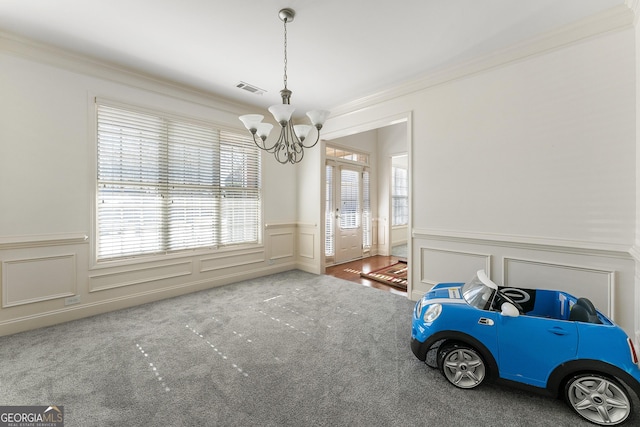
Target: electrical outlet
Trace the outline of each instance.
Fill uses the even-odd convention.
[[[73,296],[65,298],[65,306],[76,304],[81,302],[81,299],[79,295],[75,295],[77,296]]]

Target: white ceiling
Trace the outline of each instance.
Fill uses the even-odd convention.
[[[293,91],[292,100],[302,111],[315,108],[328,109],[396,85],[401,82],[499,50],[622,4],[625,0],[0,0],[0,30],[59,47],[234,100],[263,107],[280,102],[279,92],[283,85],[283,24],[278,17],[278,11],[286,6],[296,10],[295,20],[288,24],[288,88]],[[240,80],[267,90],[261,97],[235,87]]]

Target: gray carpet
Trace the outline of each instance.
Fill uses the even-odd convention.
[[[409,347],[411,313],[414,303],[403,297],[330,277],[292,271],[42,329],[0,338],[0,405],[64,405],[66,426],[451,426],[573,426],[585,424],[561,401],[489,384],[472,391],[459,390],[448,384],[439,372],[416,360]]]

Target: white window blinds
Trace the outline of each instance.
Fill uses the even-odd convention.
[[[334,184],[334,166],[326,165],[325,200],[325,256],[331,256],[335,255],[334,239],[335,225],[335,220],[334,191],[333,192]]]
[[[97,102],[97,258],[101,260],[198,248],[213,247],[239,243],[256,243],[260,240],[261,208],[260,154],[250,138],[204,125],[198,125],[182,120]]]
[[[372,220],[371,205],[370,182],[370,172],[366,170],[362,173],[363,180],[362,184],[363,198],[362,221],[362,228],[363,248],[370,248],[372,244]]]
[[[341,169],[341,191],[340,228],[345,229],[352,229],[360,227],[361,216],[360,179],[360,172],[355,170],[347,169]]]
[[[404,225],[408,224],[408,173],[407,169],[399,167],[392,167],[392,226]]]

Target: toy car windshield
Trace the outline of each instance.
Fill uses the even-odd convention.
[[[489,310],[496,290],[498,289],[498,286],[489,279],[483,271],[479,271],[474,277],[474,278],[465,284],[462,289],[463,296],[467,303],[472,306],[482,310]]]

